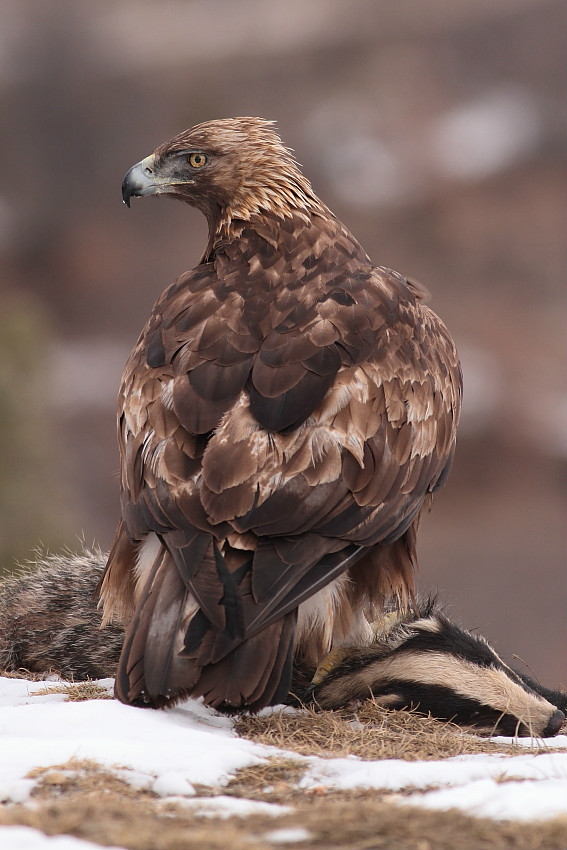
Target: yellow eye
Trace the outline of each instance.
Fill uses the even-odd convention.
[[[188,160],[189,164],[194,168],[200,168],[204,166],[207,161],[207,157],[204,153],[198,152],[194,152],[189,155]]]

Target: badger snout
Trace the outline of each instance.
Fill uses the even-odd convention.
[[[562,710],[557,709],[551,716],[547,725],[542,733],[542,737],[552,737],[558,733],[565,720],[565,715]]]

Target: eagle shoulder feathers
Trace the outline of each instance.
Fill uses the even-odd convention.
[[[207,122],[180,134],[129,170],[123,183],[123,198],[163,193],[198,207],[209,220],[209,241],[200,265],[183,275],[160,296],[124,370],[118,405],[122,516],[101,587],[105,619],[122,618],[128,626],[116,681],[116,695],[124,702],[163,706],[187,695],[200,696],[216,708],[253,710],[282,701],[288,690],[294,653],[317,664],[333,645],[365,633],[385,599],[395,596],[405,604],[412,597],[416,533],[420,510],[445,479],[452,460],[460,405],[461,377],[456,349],[445,326],[421,299],[418,289],[394,271],[374,266],[357,241],[317,197],[267,120],[243,118]]]

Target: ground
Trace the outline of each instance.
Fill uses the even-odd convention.
[[[112,680],[75,684],[6,677],[0,679],[0,749],[0,843],[15,850],[74,850],[101,845],[138,850],[225,850],[269,850],[280,847],[414,850],[480,850],[484,848],[562,850],[567,838],[567,809],[564,792],[567,775],[567,734],[546,741],[479,737],[456,727],[407,713],[386,711],[369,701],[348,712],[318,712],[274,709],[255,717],[225,718],[193,700],[162,713],[124,706],[111,699]]]

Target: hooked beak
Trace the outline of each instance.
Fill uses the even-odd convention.
[[[179,179],[179,175],[172,173],[168,167],[164,168],[163,163],[156,163],[156,156],[152,154],[130,168],[124,178],[122,185],[122,194],[123,202],[130,208],[130,198],[158,194],[165,194],[173,196],[179,195],[179,190],[174,187],[191,186],[195,182],[190,179]]]
[[[130,197],[139,197],[158,193],[166,182],[158,177],[155,172],[154,156],[150,155],[130,168],[124,178],[122,185],[122,194],[123,202],[130,208]]]

